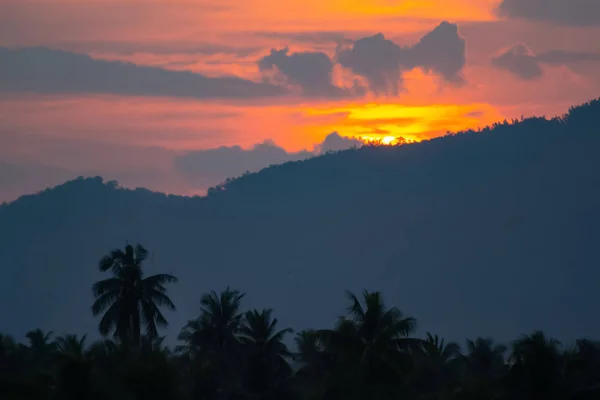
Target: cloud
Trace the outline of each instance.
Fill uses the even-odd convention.
[[[123,55],[132,55],[142,53],[157,55],[203,55],[207,56],[216,55],[232,55],[238,57],[245,57],[253,55],[263,50],[262,46],[233,46],[220,43],[203,42],[197,43],[190,43],[174,41],[167,42],[123,41],[110,41],[88,40],[86,41],[65,41],[57,43],[56,47],[64,50],[82,53],[111,53]]]
[[[197,187],[205,189],[220,183],[229,177],[238,177],[247,171],[255,172],[274,164],[278,164],[305,159],[330,151],[342,150],[364,144],[362,140],[341,137],[336,131],[326,137],[323,142],[319,144],[311,151],[305,150],[297,152],[289,152],[278,146],[272,141],[268,140],[254,146],[250,149],[244,150],[240,146],[222,147],[211,149],[194,151],[175,158],[175,169],[187,177]]]
[[[465,40],[459,36],[458,25],[443,22],[432,31],[426,34],[416,45],[411,48],[412,63],[416,66],[420,67],[426,70],[431,70],[448,81],[455,82],[462,82],[461,72],[466,63],[466,57],[465,53],[466,47]]]
[[[537,55],[524,44],[518,44],[490,59],[493,65],[498,68],[506,70],[525,80],[532,80],[543,76],[542,64],[553,65],[568,65],[583,62],[587,62],[600,61],[600,53],[574,52],[566,50],[551,50]]]
[[[0,202],[11,201],[24,194],[29,194],[80,176],[102,176],[108,180],[117,180],[125,187],[133,188],[142,187],[168,193],[193,194],[204,194],[207,189],[221,183],[228,177],[237,177],[248,171],[257,171],[270,165],[305,159],[330,151],[342,150],[365,144],[360,140],[342,137],[334,131],[311,150],[289,152],[268,140],[247,150],[237,146],[214,148],[183,153],[155,147],[121,144],[113,144],[89,140],[49,138],[42,136],[0,130]]]
[[[462,82],[461,72],[465,64],[465,40],[459,36],[457,25],[443,22],[413,46],[402,47],[384,37],[381,33],[356,40],[351,48],[338,51],[337,59],[341,65],[364,77],[368,80],[370,89],[377,93],[398,94],[402,88],[402,73],[418,67],[426,71],[431,71],[439,75],[447,81],[456,82]]]
[[[520,78],[529,80],[537,78],[542,75],[542,70],[536,57],[532,51],[525,44],[518,44],[497,56],[492,57],[491,61],[494,66],[498,68],[507,70],[520,77]]]
[[[600,61],[600,53],[580,52],[575,52],[564,50],[551,50],[546,52],[542,53],[537,56],[538,61],[547,64],[562,65],[583,62],[595,62]]]
[[[275,67],[284,77],[289,83],[297,85],[301,87],[305,95],[312,96],[341,97],[352,93],[348,90],[338,87],[332,84],[333,71],[333,63],[327,54],[320,52],[301,52],[289,54],[289,50],[287,47],[280,50],[272,49],[270,54],[260,59],[258,63],[259,67],[262,72],[273,71]]]
[[[580,26],[600,26],[600,1],[595,0],[504,0],[498,5],[497,12],[501,17],[527,19],[529,20],[550,22],[563,25]]]
[[[333,132],[327,136],[322,143],[316,146],[315,151],[317,153],[323,153],[331,151],[336,151],[345,150],[354,147],[358,147],[364,144],[364,142],[358,139],[340,136],[337,132]]]
[[[346,32],[336,31],[315,31],[311,32],[256,32],[255,35],[259,37],[270,39],[287,40],[299,43],[321,44],[336,44],[351,43],[352,41],[347,36]]]
[[[126,95],[183,97],[188,98],[251,98],[282,95],[286,93],[284,88],[265,83],[258,83],[235,77],[223,77],[213,78],[190,72],[165,70],[161,68],[140,66],[114,61],[97,60],[85,55],[40,47],[24,48],[0,48],[0,91],[17,92],[62,93],[96,93]]]

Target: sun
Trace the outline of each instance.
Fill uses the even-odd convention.
[[[389,145],[393,144],[394,140],[395,142],[397,138],[394,136],[386,136],[381,139],[381,143],[385,145]]]
[[[366,143],[370,143],[382,145],[392,146],[398,144],[401,138],[394,136],[367,135],[369,136],[360,136],[360,139]]]

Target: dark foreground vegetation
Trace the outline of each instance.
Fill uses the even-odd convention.
[[[294,332],[279,325],[271,309],[242,311],[244,294],[228,288],[220,293],[211,292],[201,296],[198,318],[188,322],[179,335],[179,345],[172,350],[165,346],[157,328],[168,324],[160,308],[176,309],[167,294],[167,284],[178,282],[174,276],[167,274],[143,276],[143,262],[149,255],[143,247],[127,245],[124,251],[114,250],[100,261],[99,270],[111,276],[94,284],[92,313],[99,317],[99,330],[105,340],[89,343],[85,336],[67,335],[55,337],[52,333],[35,330],[27,333],[27,343],[16,343],[11,337],[0,335],[0,398],[4,400],[47,400],[252,399],[341,399],[459,399],[463,400],[512,399],[550,400],[555,399],[597,399],[600,394],[600,343],[587,339],[579,340],[571,346],[565,346],[537,331],[519,338],[506,347],[488,338],[467,339],[464,348],[428,332],[424,338],[415,338],[416,319],[403,315],[398,308],[385,306],[381,293],[365,291],[360,297],[348,292],[348,313],[339,319],[332,329],[304,330],[295,335],[296,346],[288,347],[285,342]]]

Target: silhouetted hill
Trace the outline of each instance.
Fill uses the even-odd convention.
[[[171,339],[187,320],[197,316],[200,295],[210,289],[219,290],[229,285],[248,293],[246,306],[274,306],[282,325],[300,328],[329,326],[345,305],[344,290],[383,290],[387,300],[419,319],[419,325],[452,339],[491,335],[501,340],[535,329],[542,329],[566,341],[581,336],[600,336],[600,321],[596,316],[600,299],[597,243],[600,237],[600,134],[600,101],[592,101],[556,119],[533,118],[401,147],[365,147],[272,167],[228,182],[204,198],[168,196],[143,190],[125,190],[98,178],[80,179],[0,207],[0,252],[4,278],[0,282],[0,330],[17,335],[35,327],[72,332],[96,332],[96,322],[91,316],[91,284],[98,279],[97,260],[110,249],[139,242],[152,251],[147,273],[170,272],[181,278],[171,293],[179,312],[169,316]]]

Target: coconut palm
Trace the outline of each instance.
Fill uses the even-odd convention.
[[[177,348],[194,354],[201,353],[215,355],[237,346],[237,335],[240,331],[243,315],[240,311],[243,294],[236,290],[226,288],[220,295],[213,291],[202,296],[200,303],[201,304],[200,315],[197,319],[188,322],[179,335],[179,340],[184,341],[185,345]]]
[[[200,315],[197,319],[189,321],[183,329],[178,338],[185,343],[175,349],[179,352],[183,353],[188,360],[188,375],[193,386],[191,390],[198,396],[226,397],[226,393],[239,390],[238,376],[240,367],[239,358],[241,350],[238,335],[242,326],[243,315],[241,311],[241,301],[244,295],[238,291],[227,288],[218,295],[214,290],[202,296],[201,303]]]
[[[461,389],[461,399],[479,399],[483,400],[500,398],[502,394],[502,379],[506,371],[505,357],[504,356],[507,350],[506,346],[499,344],[495,344],[492,338],[478,338],[475,340],[467,340],[467,352],[460,360],[460,371],[463,375]]]
[[[100,333],[107,336],[112,330],[115,337],[125,343],[139,343],[143,325],[146,335],[152,338],[158,337],[158,327],[168,325],[167,321],[160,310],[161,306],[173,311],[176,307],[166,294],[165,284],[177,282],[177,278],[169,274],[158,274],[144,278],[142,264],[147,259],[148,251],[140,245],[135,246],[127,245],[124,250],[115,250],[100,260],[99,267],[101,272],[111,271],[112,277],[98,282],[93,285],[93,293],[96,299],[92,306],[92,311],[95,316],[103,313],[99,326]]]
[[[29,383],[27,378],[29,364],[28,366],[25,352],[26,348],[24,346],[17,344],[11,336],[0,334],[0,398],[10,400],[34,398],[35,393]]]
[[[85,335],[80,338],[75,335],[66,335],[56,339],[56,354],[55,358],[56,370],[56,383],[57,397],[67,400],[84,400],[94,398],[98,393],[99,389],[95,380],[94,371],[94,361],[91,353],[86,347],[85,343],[86,339]]]
[[[163,344],[164,338],[157,338],[142,336],[139,345],[130,351],[127,351],[125,359],[119,364],[118,382],[122,392],[128,393],[134,399],[160,400],[178,398],[178,375],[173,362],[170,350]]]
[[[318,332],[318,339],[324,351],[326,360],[330,363],[325,397],[338,398],[361,398],[372,397],[385,398],[398,396],[398,391],[404,389],[411,364],[410,352],[411,344],[419,343],[407,337],[415,330],[416,322],[413,318],[403,316],[400,310],[394,307],[387,309],[380,293],[364,291],[361,302],[355,294],[347,292],[350,303],[347,316],[340,318],[334,330],[322,330]]]
[[[576,341],[575,347],[566,353],[566,366],[565,364],[566,379],[569,390],[576,399],[590,398],[598,398],[600,394],[600,342],[586,339],[581,339]]]
[[[493,380],[498,378],[504,373],[505,365],[505,354],[507,350],[507,346],[500,344],[495,344],[492,338],[478,338],[475,340],[467,340],[467,353],[463,358],[469,374],[485,380]]]
[[[511,379],[512,389],[519,392],[529,399],[536,400],[562,399],[565,395],[564,374],[564,357],[560,350],[560,342],[554,339],[546,337],[542,331],[536,331],[529,335],[525,335],[513,342],[512,353],[509,360],[511,365]]]
[[[303,393],[310,393],[311,398],[320,399],[324,397],[324,392],[326,389],[325,383],[323,378],[333,369],[333,359],[331,354],[327,352],[320,338],[319,332],[311,329],[301,331],[297,334],[295,340],[297,351],[293,358],[297,362],[298,368],[295,374],[295,378],[297,390]]]
[[[289,381],[292,371],[288,362],[292,355],[283,341],[286,335],[294,332],[291,328],[277,329],[278,320],[271,317],[272,309],[265,309],[261,311],[255,310],[249,311],[245,314],[244,323],[240,333],[240,341],[243,346],[243,353],[246,359],[245,386],[252,395],[261,399],[274,398],[282,398],[285,383]]]
[[[426,335],[426,339],[421,342],[421,352],[417,356],[417,378],[415,382],[415,386],[419,392],[423,394],[425,398],[435,398],[441,393],[447,394],[455,389],[458,383],[459,373],[458,364],[461,354],[459,344],[452,342],[448,342],[436,335],[432,335],[429,331]]]
[[[53,358],[55,354],[56,347],[56,343],[52,338],[54,332],[45,332],[39,328],[26,333],[27,345],[18,345],[23,358],[24,364],[26,366],[25,383],[28,392],[34,393],[34,396],[40,399],[51,398],[54,384],[53,369]]]

